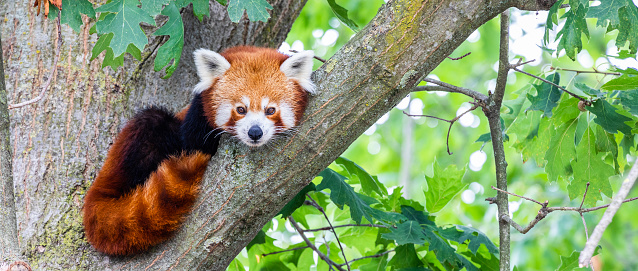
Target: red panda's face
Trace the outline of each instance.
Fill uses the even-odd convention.
[[[247,145],[256,147],[265,144],[277,134],[287,131],[296,125],[301,117],[305,108],[307,99],[307,93],[315,90],[310,78],[313,56],[311,52],[304,52],[291,57],[283,55],[272,49],[248,47],[232,48],[225,52],[223,56],[207,50],[201,49],[195,52],[196,62],[201,81],[195,89],[196,92],[201,91],[202,98],[208,121],[211,126],[232,134]]]

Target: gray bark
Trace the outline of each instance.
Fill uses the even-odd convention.
[[[230,23],[224,9],[213,1],[211,5],[211,17],[200,24],[189,11],[183,12],[186,34],[183,58],[176,73],[168,80],[160,80],[161,73],[152,72],[154,53],[162,39],[152,40],[141,63],[129,60],[116,72],[100,68],[102,60],[89,61],[91,46],[97,37],[89,35],[86,27],[79,35],[63,25],[64,46],[58,67],[49,67],[53,61],[54,26],[51,22],[36,15],[28,0],[0,2],[0,20],[6,65],[9,99],[13,104],[35,96],[50,69],[55,68],[54,81],[42,102],[11,111],[11,137],[13,144],[13,169],[19,254],[36,270],[74,269],[87,270],[138,269],[171,270],[223,270],[262,227],[290,199],[384,113],[394,107],[420,80],[458,47],[475,29],[510,6],[539,8],[534,0],[471,0],[391,1],[382,7],[373,21],[313,74],[320,93],[312,98],[298,132],[286,138],[281,138],[262,148],[251,149],[227,137],[223,138],[217,155],[212,159],[195,209],[175,237],[145,253],[131,257],[110,257],[96,252],[84,239],[81,212],[83,197],[94,178],[116,133],[135,110],[151,105],[158,105],[177,110],[189,103],[190,91],[197,81],[190,53],[196,48],[205,47],[215,50],[240,44],[251,44],[275,47],[281,43],[305,1],[279,0],[268,1],[275,7],[267,23],[241,21],[237,24]]]

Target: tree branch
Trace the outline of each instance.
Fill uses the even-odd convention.
[[[438,91],[443,91],[455,93],[460,93],[482,102],[486,102],[489,98],[487,96],[479,92],[469,89],[455,86],[441,81],[426,77],[421,80],[423,81],[435,84],[444,88],[435,89]],[[423,86],[418,86],[413,89],[413,91],[420,91],[429,90],[426,88],[421,87]]]
[[[292,226],[293,226],[304,241],[312,250],[316,252],[319,257],[320,258],[326,262],[329,266],[334,266],[337,270],[344,271],[345,271],[342,267],[330,259],[327,255],[323,254],[305,235],[303,231],[296,222],[292,216],[288,216],[289,220],[290,221]]]
[[[382,257],[382,256],[392,252],[396,250],[394,249],[392,249],[381,253],[369,256],[365,256],[351,260],[348,262],[351,263],[360,260],[366,259],[369,258],[375,258]],[[345,264],[345,263],[343,264],[338,264],[341,266]]]
[[[509,71],[509,27],[510,15],[509,8],[501,13],[500,18],[501,27],[500,32],[499,61],[499,67],[495,92],[490,97],[489,107],[484,110],[488,119],[494,154],[496,173],[496,179],[497,187],[503,191],[507,191],[507,162],[505,157],[500,118],[500,108],[504,96],[507,80],[507,75]],[[509,205],[507,193],[498,192],[496,198],[499,220],[499,239],[500,271],[510,271],[510,230],[509,223],[502,218],[509,215]]]
[[[339,237],[336,232],[335,229],[329,219],[323,208],[317,204],[317,202],[311,197],[307,194],[306,193],[306,197],[311,201],[311,205],[321,212],[328,223],[330,228],[333,233],[341,251],[346,266],[348,270],[351,270],[346,257],[345,252],[339,239]]]
[[[603,215],[599,223],[595,228],[590,238],[587,242],[579,257],[579,266],[584,267],[588,265],[590,261],[596,246],[597,246],[605,230],[612,220],[615,214],[620,207],[626,197],[633,186],[638,176],[638,160],[637,158],[628,175],[623,182],[618,192],[613,196],[612,201],[608,208]]]
[[[449,145],[449,141],[452,125],[465,114],[478,108],[480,104],[476,103],[475,103],[472,108],[469,109],[451,120],[448,120],[440,118],[435,116],[427,115],[416,115],[410,114],[404,111],[402,112],[406,115],[412,117],[427,117],[436,119],[447,122],[449,123],[449,127],[448,129],[446,142],[448,155],[449,154],[450,155],[454,154],[450,151]]]
[[[586,105],[591,106],[591,102],[587,99],[579,96],[571,92],[557,84],[554,83],[550,81],[540,77],[527,72],[521,70],[517,68],[518,64],[515,64],[510,68],[516,71],[537,79],[554,86],[567,93],[573,97],[578,99],[584,102]]]
[[[388,227],[384,225],[372,224],[343,224],[345,225],[340,225],[328,227],[324,227],[313,229],[307,229],[302,231],[307,232],[314,232],[318,231],[331,230],[335,228],[348,227],[371,227],[384,228],[388,228]]]

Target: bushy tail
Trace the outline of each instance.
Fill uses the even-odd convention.
[[[124,255],[136,253],[144,250],[167,239],[173,232],[177,230],[185,215],[189,213],[198,195],[199,186],[211,156],[197,151],[173,156],[161,162],[157,170],[153,171],[146,181],[123,195],[112,186],[122,176],[115,170],[102,170],[98,175],[93,185],[87,193],[84,206],[84,223],[87,240],[99,251],[113,255]],[[118,163],[107,159],[105,167],[111,162]],[[117,159],[117,156],[109,159]]]

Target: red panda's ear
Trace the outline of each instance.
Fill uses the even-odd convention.
[[[197,50],[193,53],[198,75],[200,79],[200,81],[192,91],[196,93],[200,93],[208,88],[212,85],[215,78],[220,76],[224,74],[224,72],[230,68],[230,64],[224,57],[217,53],[206,49],[201,48]]]
[[[311,80],[311,76],[313,64],[314,53],[311,51],[303,51],[292,56],[287,59],[281,64],[280,69],[289,79],[293,79],[297,80],[301,87],[311,94],[315,94],[315,86]]]

